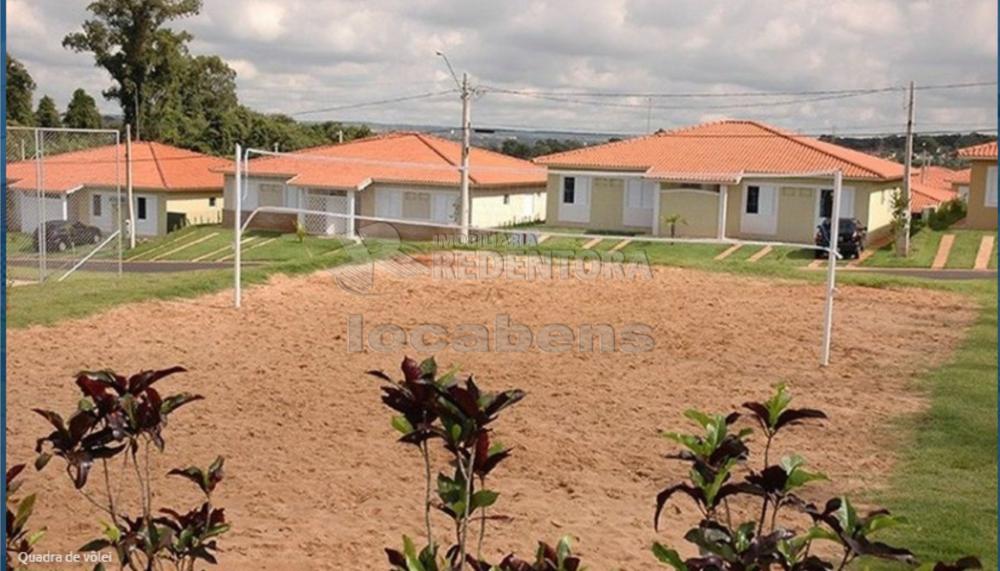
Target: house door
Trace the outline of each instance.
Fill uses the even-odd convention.
[[[818,226],[823,219],[831,218],[833,197],[833,189],[821,189],[818,196],[817,213],[815,224]],[[846,187],[842,187],[841,195],[840,214],[840,218],[854,218],[855,193],[853,188]]]
[[[776,234],[778,209],[777,198],[777,186],[749,185],[744,188],[742,203],[741,216],[741,232],[748,234],[765,235],[771,235]]]
[[[656,188],[654,183],[637,179],[626,179],[625,184],[623,211],[623,225],[627,226],[651,228],[654,214],[653,210],[654,196]]]
[[[306,192],[306,210],[343,214],[349,214],[347,197],[337,194],[332,195],[315,192]],[[343,217],[325,216],[317,214],[305,214],[303,222],[307,232],[314,234],[325,235],[342,234],[346,233],[347,219]]]

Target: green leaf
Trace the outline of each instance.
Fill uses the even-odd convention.
[[[27,521],[33,510],[36,499],[36,494],[32,494],[22,499],[18,504],[16,516],[14,522],[14,529],[21,529]]]
[[[480,508],[486,508],[492,506],[497,500],[499,496],[499,493],[491,490],[481,490],[473,493],[471,502],[470,511],[474,511]]]
[[[865,524],[863,530],[865,535],[871,534],[877,531],[894,527],[907,523],[905,518],[897,517],[887,514],[878,514],[871,517]]]
[[[121,531],[114,525],[108,523],[102,520],[101,523],[103,530],[104,535],[110,540],[112,544],[116,544],[120,542],[121,538]]]
[[[404,535],[403,537],[404,545],[404,556],[407,563],[408,571],[427,571],[418,556],[414,543],[409,537]]]
[[[670,565],[677,571],[688,571],[687,566],[675,550],[669,549],[658,542],[654,542],[652,549],[653,555],[661,562]]]
[[[43,528],[29,535],[27,540],[29,546],[33,546],[37,543],[43,538],[46,533],[47,529]]]
[[[393,417],[391,421],[392,427],[399,432],[403,434],[409,434],[415,430],[412,425],[403,415],[399,415]]]
[[[43,469],[48,463],[52,459],[52,454],[46,452],[42,452],[37,457],[34,464],[35,468],[39,471]]]
[[[684,412],[684,416],[696,422],[703,428],[707,429],[714,419],[709,415],[703,412],[694,409],[690,409]]]

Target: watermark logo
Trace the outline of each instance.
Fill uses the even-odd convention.
[[[347,343],[349,352],[397,353],[401,352],[436,353],[449,348],[459,353],[520,353],[534,351],[546,353],[567,353],[571,352],[590,353],[640,353],[655,350],[654,328],[642,323],[629,323],[619,326],[607,324],[576,324],[550,323],[532,326],[516,322],[507,314],[497,314],[491,327],[482,323],[465,323],[448,325],[436,323],[425,323],[409,328],[393,323],[367,324],[363,315],[355,314],[348,317]]]
[[[565,279],[587,280],[624,280],[628,281],[652,279],[651,265],[644,251],[604,251],[580,249],[538,249],[538,235],[531,233],[495,234],[473,234],[465,244],[453,234],[433,236],[431,252],[402,240],[400,229],[390,223],[375,223],[360,228],[358,242],[344,247],[351,262],[332,270],[336,283],[344,290],[357,295],[377,295],[376,282],[379,273],[384,272],[392,277],[405,279],[423,276],[436,281],[455,280],[508,280],[527,281]]]

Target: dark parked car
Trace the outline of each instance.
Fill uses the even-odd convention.
[[[839,222],[837,252],[845,258],[858,258],[864,249],[866,237],[866,228],[855,218],[840,218]],[[815,245],[823,247],[828,247],[830,240],[831,226],[830,219],[824,219],[818,227],[815,237]],[[816,258],[827,256],[825,251],[816,250]]]
[[[35,251],[39,251],[40,238],[44,229],[46,251],[65,251],[73,247],[88,244],[98,244],[101,240],[101,231],[96,227],[87,225],[77,221],[51,220],[44,223],[43,228],[39,228],[33,236],[33,243]]]

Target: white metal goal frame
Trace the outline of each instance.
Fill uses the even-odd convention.
[[[108,227],[103,235],[97,235],[89,246],[93,246],[78,258],[71,254],[49,252],[48,222],[52,220],[78,221],[80,210],[89,211],[90,204],[77,204],[81,199],[87,201],[87,196],[76,197],[77,190],[54,194],[45,189],[46,172],[53,164],[59,164],[59,155],[104,146],[113,146],[114,184],[101,192],[108,198],[109,204],[122,205],[123,157],[121,135],[118,130],[15,126],[7,126],[7,146],[5,160],[9,166],[13,163],[34,164],[33,173],[35,184],[34,190],[11,190],[11,173],[7,172],[5,183],[4,217],[5,239],[10,247],[11,241],[10,231],[22,232],[26,226],[34,226],[26,233],[33,237],[27,241],[30,253],[22,258],[17,251],[7,252],[8,272],[12,263],[37,262],[39,283],[44,283],[51,274],[58,274],[55,281],[62,282],[111,245],[116,244],[116,259],[111,261],[118,276],[123,273],[123,219],[121,215],[109,218]],[[51,212],[53,201],[62,203],[55,213]],[[70,250],[76,251],[75,238],[71,238]],[[24,219],[33,216],[33,222]]]
[[[835,246],[839,239],[839,224],[831,223],[829,246],[806,243],[760,240],[747,240],[731,238],[679,238],[655,236],[578,233],[554,231],[541,231],[522,228],[487,228],[470,225],[466,227],[460,224],[408,220],[400,218],[358,215],[353,210],[347,214],[290,207],[258,206],[244,219],[242,215],[242,203],[245,193],[245,184],[248,173],[247,163],[250,154],[273,155],[277,153],[251,149],[243,150],[237,144],[236,155],[234,199],[234,307],[238,309],[242,304],[242,269],[241,252],[242,234],[258,213],[267,213],[321,216],[348,220],[347,227],[354,230],[357,220],[405,226],[418,226],[438,229],[461,235],[464,227],[471,233],[547,236],[556,238],[628,240],[653,244],[662,243],[678,243],[786,247],[825,252],[827,259],[827,265],[820,364],[825,367],[829,365],[831,358],[834,300],[836,290],[837,260],[842,258]],[[813,178],[830,177],[833,187],[831,211],[838,214],[841,210],[843,175],[841,170],[789,173],[780,175],[752,174],[754,178],[794,179],[806,177]],[[408,163],[414,168],[421,167],[416,163]]]

